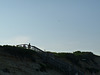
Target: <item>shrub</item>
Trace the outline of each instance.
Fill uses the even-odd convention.
[[[95,68],[86,68],[86,71],[87,69],[90,73],[94,73],[92,72],[96,73],[100,71],[99,70]]]
[[[42,72],[46,72],[46,65],[42,64],[40,64],[40,71]]]
[[[0,47],[4,49],[3,50],[4,52],[16,57],[20,58],[21,59],[27,58],[30,59],[35,62],[34,54],[35,56],[36,52],[32,50],[31,50],[18,47],[6,45]]]
[[[1,70],[6,73],[10,73],[9,69],[5,68],[6,69]]]

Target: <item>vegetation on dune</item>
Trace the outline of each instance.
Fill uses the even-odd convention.
[[[91,73],[95,72],[94,73],[100,72],[99,71],[99,69],[93,68],[86,68],[86,70],[87,70]]]
[[[23,47],[18,47],[14,46],[4,45],[5,46],[0,46],[0,50],[3,49],[2,51],[11,55],[18,58],[22,59],[27,58],[33,60],[31,61],[35,61],[34,55],[35,57],[36,52],[32,50],[21,48]]]
[[[67,60],[68,60],[75,65],[79,66],[80,68],[81,66],[80,61],[81,61],[89,65],[90,65],[90,62],[93,62],[93,64],[98,65],[95,61],[94,59],[96,59],[94,58],[99,56],[95,55],[91,52],[86,52],[76,51],[72,53],[54,53],[56,57],[58,57],[62,59],[63,58]],[[100,72],[98,71],[100,70],[96,68],[92,66],[92,67],[85,66],[87,67],[83,70],[89,71],[91,73],[95,72],[94,73]]]
[[[68,60],[77,65],[80,65],[78,63],[79,61],[83,61],[89,63],[87,61],[88,59],[88,61],[91,60],[95,63],[93,60],[96,55],[95,55],[91,52],[86,52],[76,51],[72,53],[55,53],[57,52],[53,53],[56,57],[63,58],[67,59]],[[33,50],[22,48],[24,47],[18,47],[14,46],[4,45],[5,46],[0,46],[0,49],[3,49],[4,52],[8,53],[13,56],[21,58],[32,58],[30,59],[34,60],[34,57],[37,52]],[[50,53],[52,53],[51,51]]]
[[[71,62],[73,64],[78,66],[82,68],[81,63],[80,65],[80,61],[86,63],[86,64],[90,64],[90,62],[91,60],[94,64],[99,65],[95,62],[94,58],[96,57],[98,57],[91,52],[86,52],[76,51],[72,53],[63,53],[49,52],[45,52],[46,54],[50,54],[52,57],[52,53],[53,54],[55,58],[56,58],[56,57],[61,59],[64,58],[66,62],[66,60],[67,60]],[[34,62],[36,61],[36,58],[34,58],[38,55],[36,51],[30,49],[26,49],[22,47],[18,47],[14,46],[4,45],[5,46],[0,46],[0,52],[6,53],[17,58],[22,59],[20,60],[29,59]],[[46,72],[46,68],[52,68],[49,63],[49,65],[47,64],[42,64],[44,63],[40,64],[42,63],[38,64],[40,65],[40,69],[36,69],[36,71]],[[93,67],[87,67],[89,66],[85,67],[85,70],[91,72],[89,73],[96,72],[94,73],[99,72],[99,70]],[[10,72],[6,69],[2,70],[5,72]]]
[[[95,63],[93,59],[94,59],[96,55],[95,55],[91,52],[86,52],[76,51],[72,53],[54,53],[55,55],[56,56],[60,58],[64,58],[72,62],[72,63],[77,65],[80,66],[79,61],[83,61],[87,63],[88,63],[89,60],[91,60]]]

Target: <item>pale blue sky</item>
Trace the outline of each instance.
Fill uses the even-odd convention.
[[[29,43],[29,42],[33,45],[38,46],[39,48],[51,51],[62,52],[72,52],[77,50],[84,51],[91,51],[95,53],[100,55],[100,0],[0,0],[0,43],[3,44],[15,44],[13,45],[24,43]]]

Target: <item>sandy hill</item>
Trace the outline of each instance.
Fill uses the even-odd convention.
[[[85,75],[83,74],[88,75],[100,75],[100,57],[93,54],[94,53],[88,52],[82,52],[78,51],[73,53],[60,53],[44,52],[42,51],[37,48],[33,50],[21,48],[22,47],[8,46],[0,46],[0,75]]]

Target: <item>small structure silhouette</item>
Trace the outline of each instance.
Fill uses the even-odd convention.
[[[24,43],[23,48],[27,49],[25,48],[27,48],[25,44]]]
[[[31,46],[29,42],[28,49],[31,49]]]

